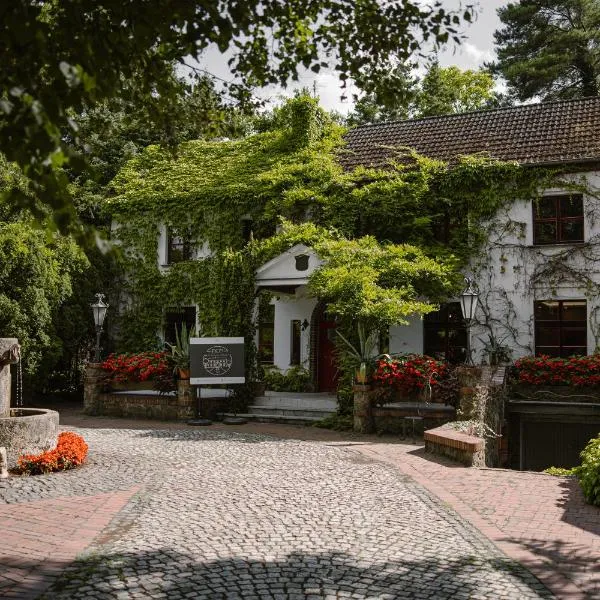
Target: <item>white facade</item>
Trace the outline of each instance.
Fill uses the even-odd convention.
[[[532,201],[517,200],[499,212],[493,220],[483,225],[489,240],[471,265],[470,272],[481,292],[476,324],[472,328],[472,345],[475,362],[489,362],[489,346],[493,344],[508,349],[511,360],[535,353],[534,302],[542,300],[585,300],[587,304],[587,352],[592,353],[600,343],[600,217],[600,205],[594,195],[600,188],[600,172],[589,172],[564,178],[575,184],[584,182],[592,193],[583,197],[584,239],[583,243],[565,243],[534,245]],[[306,283],[310,274],[320,263],[316,260],[304,274],[295,270],[293,256],[311,251],[304,247],[296,247],[262,267],[257,274],[257,284],[266,286],[298,285],[293,292],[275,296],[274,351],[274,364],[284,371],[290,366],[291,322],[295,320],[310,324],[317,302],[307,296]],[[391,353],[424,353],[424,326],[422,317],[413,317],[407,325],[390,328],[389,349]],[[302,364],[307,367],[310,355],[310,326],[302,331]],[[556,196],[574,192],[562,188],[543,191],[543,196]]]
[[[479,325],[473,329],[473,347],[478,360],[485,360],[483,348],[491,333],[498,344],[512,349],[512,359],[535,353],[534,302],[544,300],[587,300],[587,353],[593,353],[600,343],[600,300],[598,292],[600,284],[600,207],[597,196],[600,189],[600,173],[596,171],[564,177],[573,184],[584,184],[591,193],[583,195],[584,238],[582,243],[569,243],[534,245],[534,213],[531,201],[516,201],[510,206],[500,211],[493,221],[485,225],[488,235],[488,242],[480,255],[472,264],[472,271],[480,290]],[[564,189],[545,189],[542,196],[558,196],[568,191]]]

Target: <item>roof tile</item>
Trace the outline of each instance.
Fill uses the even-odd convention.
[[[600,97],[560,101],[410,120],[379,123],[357,127],[346,134],[347,146],[340,156],[343,167],[350,169],[360,165],[368,167],[383,167],[399,152],[394,149],[409,147],[428,157],[452,162],[460,156],[484,152],[499,160],[513,160],[523,164],[573,163],[600,160]]]

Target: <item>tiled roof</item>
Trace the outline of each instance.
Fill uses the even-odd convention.
[[[347,146],[339,158],[345,169],[360,166],[384,166],[396,153],[393,148],[412,148],[421,154],[432,158],[450,161],[461,155],[484,152],[497,159],[517,161],[522,164],[570,163],[596,161],[600,162],[600,97],[551,102],[436,117],[365,125],[351,130],[346,134]]]

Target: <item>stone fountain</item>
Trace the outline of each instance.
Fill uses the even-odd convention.
[[[17,338],[0,338],[0,477],[6,476],[6,467],[10,469],[16,466],[18,457],[23,454],[38,454],[44,451],[55,448],[57,443],[59,418],[58,412],[44,409],[27,409],[20,407],[11,408],[11,376],[10,365],[20,363],[20,347]]]

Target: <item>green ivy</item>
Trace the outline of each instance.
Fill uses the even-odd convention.
[[[343,247],[348,264],[331,264],[327,269],[345,270],[347,284],[357,272],[364,293],[378,295],[378,287],[395,288],[405,316],[411,311],[426,312],[434,305],[420,300],[420,294],[429,293],[434,303],[450,290],[460,269],[484,241],[479,224],[513,199],[533,197],[549,173],[511,163],[494,161],[484,156],[466,157],[451,165],[421,157],[410,151],[402,151],[385,169],[359,168],[347,173],[340,165],[340,153],[344,153],[343,128],[333,122],[312,97],[302,95],[289,101],[278,116],[279,129],[232,141],[192,141],[181,144],[175,153],[153,145],[127,163],[113,181],[113,196],[105,202],[104,210],[118,225],[114,235],[122,242],[129,306],[120,325],[122,350],[145,350],[155,345],[166,307],[197,303],[203,333],[244,335],[253,348],[255,295],[254,270],[261,264],[297,243],[305,243],[331,259]],[[192,231],[198,244],[209,244],[211,257],[180,263],[162,271],[157,264],[157,241],[160,224]],[[378,282],[370,282],[366,260],[360,265],[349,260],[356,249],[365,257],[380,252],[379,269],[387,259],[404,265],[402,269],[391,270]],[[241,217],[252,218],[254,242],[247,244],[242,235]],[[313,291],[335,299],[323,289],[323,278],[313,281]],[[283,218],[290,222],[283,233],[274,235]],[[397,283],[380,285],[387,276],[398,277]],[[388,317],[397,318],[399,302]],[[340,304],[337,308],[340,314],[350,310]],[[393,249],[389,244],[415,246]],[[448,232],[448,240],[442,240],[441,230]],[[411,261],[422,266],[409,269]],[[368,312],[366,305],[356,308]]]

